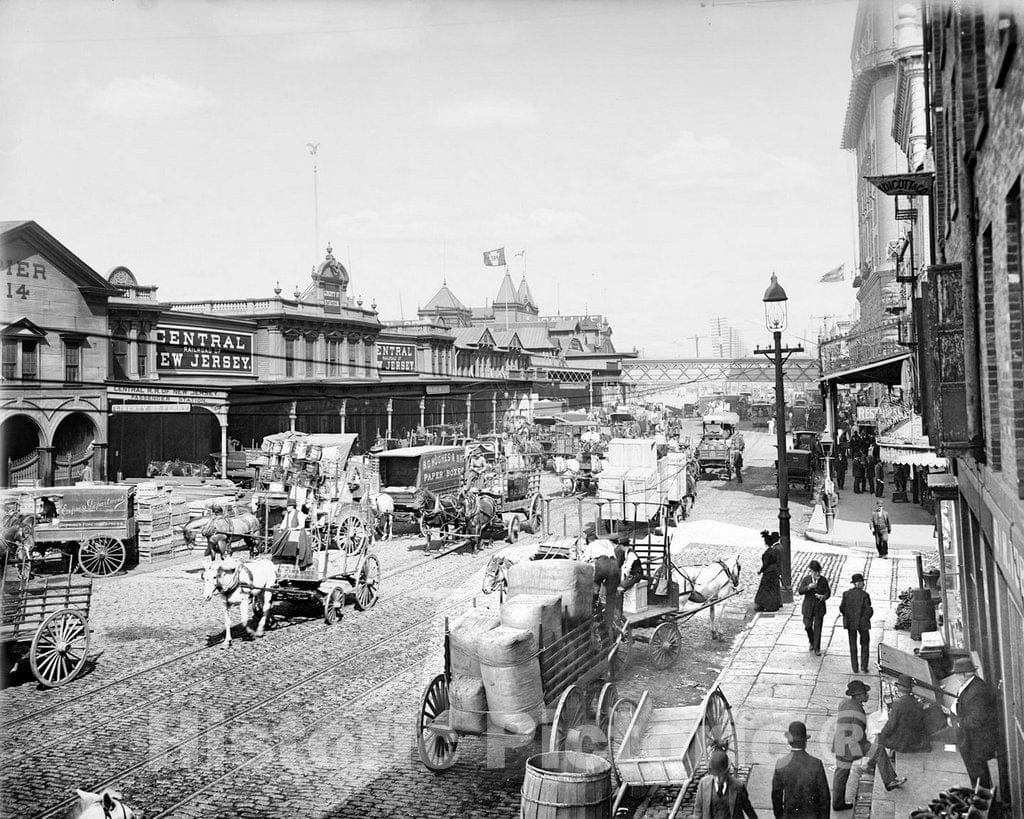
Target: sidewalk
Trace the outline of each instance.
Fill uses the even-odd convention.
[[[873,555],[825,547],[818,552],[796,552],[793,557],[795,585],[812,556],[820,560],[834,593],[829,601],[822,641],[823,657],[809,653],[798,602],[775,613],[759,613],[737,641],[719,680],[736,722],[740,765],[751,766],[748,792],[760,817],[772,817],[771,783],[775,762],[789,750],[783,733],[791,720],[803,720],[810,734],[807,751],[824,762],[830,785],[836,764],[831,749],[837,711],[849,681],[857,677],[871,686],[871,698],[865,709],[870,712],[878,709],[881,695],[877,667],[872,660],[870,675],[854,675],[851,671],[847,639],[838,611],[840,593],[849,588],[852,573],[863,573],[876,611],[872,632],[872,655],[880,640],[911,652],[915,646],[908,632],[893,630],[899,591],[916,584],[916,567],[912,558],[896,556],[884,561]],[[847,801],[856,803],[852,811],[833,814],[841,819],[890,819],[907,817],[914,808],[924,806],[940,792],[955,784],[968,784],[959,755],[935,741],[931,753],[898,754],[896,770],[909,781],[900,788],[888,793],[882,784],[863,775],[859,784],[856,769],[850,779]]]
[[[868,493],[855,494],[849,487],[841,493],[832,532],[827,534],[824,512],[820,504],[815,504],[804,536],[811,541],[876,553],[874,537],[868,526],[878,498]],[[902,551],[937,551],[937,541],[933,536],[934,518],[919,505],[911,503],[893,503],[889,497],[884,497],[883,502],[892,524],[889,543],[890,553]]]

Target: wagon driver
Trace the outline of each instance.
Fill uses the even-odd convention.
[[[467,483],[469,487],[483,488],[484,484],[483,476],[488,472],[489,467],[483,449],[478,447],[474,452],[470,460],[468,467],[468,478]]]

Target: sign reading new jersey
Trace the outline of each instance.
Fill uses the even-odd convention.
[[[404,372],[416,372],[416,345],[381,343],[376,344],[379,368],[381,371]]]
[[[251,333],[239,333],[208,330],[199,328],[157,325],[154,339],[156,347],[157,371],[171,373],[215,373],[223,375],[253,375],[253,338]]]

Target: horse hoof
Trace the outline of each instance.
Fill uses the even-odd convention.
[[[255,634],[256,638],[260,638],[260,639],[264,637],[264,633],[262,630],[258,630]]]
[[[229,640],[228,642],[223,642],[220,646],[220,650],[228,650],[232,648],[232,644]]]

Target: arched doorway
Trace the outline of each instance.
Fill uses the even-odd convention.
[[[41,444],[41,440],[39,427],[30,417],[18,414],[5,419],[0,426],[0,486],[15,486],[19,480],[33,481],[38,478],[38,448]]]
[[[54,485],[70,485],[79,480],[86,463],[91,461],[93,454],[93,445],[96,435],[96,425],[86,413],[74,412],[65,417],[58,425],[53,437]]]

